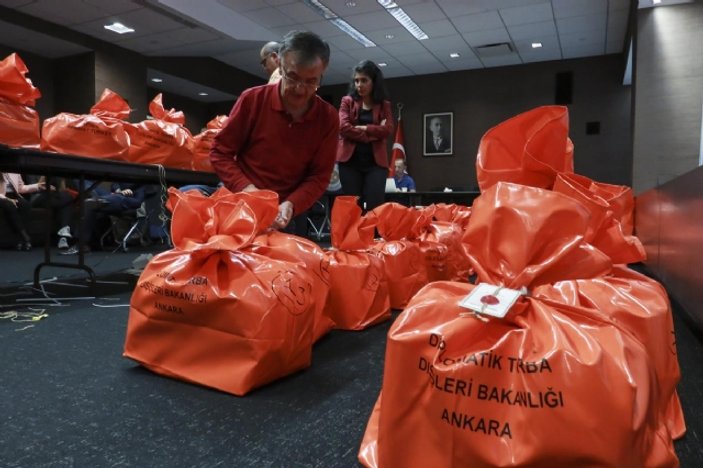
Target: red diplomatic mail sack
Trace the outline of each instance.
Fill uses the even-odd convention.
[[[149,110],[153,119],[148,119],[135,124],[126,124],[125,129],[129,135],[130,141],[128,160],[135,163],[156,164],[183,169],[192,169],[193,153],[193,138],[189,130],[185,126],[185,117],[182,111],[166,110],[162,102],[162,95],[158,94],[149,105]]]
[[[129,138],[124,128],[124,124],[131,111],[128,103],[118,94],[111,90],[106,88],[103,92],[98,102],[90,109],[90,113],[86,115],[80,115],[69,113],[61,113],[44,121],[42,129],[41,150],[48,151],[105,159],[125,160],[129,149]]]
[[[361,210],[357,203],[357,197],[349,196],[337,196],[333,206],[331,216],[331,249],[326,251],[330,283],[330,290],[324,314],[332,319],[336,328],[350,330],[360,330],[390,318],[391,313],[388,284],[385,275],[382,257],[370,250],[373,243],[375,221],[374,217],[361,217]]]
[[[206,129],[193,137],[193,152],[192,169],[198,171],[214,172],[210,160],[209,154],[215,137],[224,126],[228,116],[224,115],[219,115],[207,123]]]
[[[171,229],[174,248],[153,258],[142,273],[131,299],[124,354],[157,373],[242,396],[255,388],[309,366],[311,359],[315,310],[312,273],[299,263],[270,258],[247,249],[258,235],[270,226],[278,212],[278,198],[275,193],[263,191],[250,194],[233,194],[223,188],[208,198],[195,191],[183,194],[171,188],[169,202],[173,215]]]
[[[569,299],[542,294],[542,287],[554,287],[564,281],[598,284],[613,269],[609,257],[583,240],[589,224],[589,212],[573,198],[542,189],[498,182],[473,203],[471,220],[463,239],[478,278],[477,283],[439,282],[427,285],[411,301],[388,332],[382,393],[373,412],[358,457],[365,466],[390,467],[601,466],[624,467],[678,467],[669,426],[665,422],[661,405],[666,398],[659,384],[658,366],[653,366],[647,346],[623,319]],[[613,289],[593,287],[589,291],[599,302],[620,297]],[[624,302],[622,314],[639,313],[641,309],[628,311]]]
[[[16,147],[38,148],[40,141],[40,121],[38,113],[31,106],[35,105],[36,99],[41,98],[41,93],[26,76],[29,70],[18,54],[12,53],[0,62],[0,144]]]

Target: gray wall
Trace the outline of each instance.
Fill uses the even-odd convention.
[[[698,166],[700,147],[703,86],[703,2],[699,0],[693,3],[639,10],[638,14],[634,69],[634,102],[635,110],[633,144],[634,161],[633,166],[633,187],[636,194],[663,183]]]
[[[575,144],[574,159],[577,172],[602,182],[630,185],[631,181],[631,88],[623,85],[624,60],[621,54],[556,62],[546,62],[520,66],[464,71],[386,80],[393,104],[403,103],[402,119],[405,135],[405,145],[410,174],[415,178],[419,190],[430,190],[447,186],[457,189],[477,188],[475,166],[476,155],[481,136],[495,125],[517,114],[538,106],[555,104],[555,73],[572,71],[573,75],[572,103],[568,105],[570,116],[570,136]],[[454,112],[454,156],[422,157],[423,131],[423,113]],[[319,94],[329,96],[337,106],[347,86],[323,87]],[[586,135],[586,122],[600,122],[600,135]]]
[[[132,110],[129,120],[133,122],[143,121],[148,113],[147,76],[146,60],[143,56],[129,51],[115,50],[105,51],[98,49],[95,54],[93,94],[95,102],[99,99],[104,89],[108,88],[117,93],[129,103]]]

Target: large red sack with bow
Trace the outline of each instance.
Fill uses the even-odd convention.
[[[643,261],[646,257],[646,253],[639,239],[632,235],[631,190],[626,187],[597,183],[586,177],[572,173],[561,173],[556,177],[553,190],[571,197],[577,200],[590,212],[591,218],[586,239],[589,243],[608,255],[615,264],[634,263]],[[629,197],[630,211],[626,209]]]
[[[201,132],[193,137],[193,152],[192,169],[198,171],[214,172],[211,163],[209,155],[215,137],[223,128],[228,116],[224,115],[219,115],[207,123],[206,128]]]
[[[662,420],[660,387],[646,347],[624,323],[592,308],[535,294],[542,286],[572,280],[587,282],[608,275],[613,265],[607,256],[584,241],[590,214],[577,201],[556,192],[498,182],[473,203],[471,220],[464,238],[479,285],[450,282],[431,283],[420,291],[393,325],[388,335],[382,392],[368,426],[358,458],[367,466],[390,467],[598,466],[659,467],[678,466],[671,435]],[[495,317],[502,305],[508,312],[503,318]],[[471,301],[473,310],[459,304]]]
[[[376,222],[375,217],[361,217],[361,210],[357,203],[357,196],[337,196],[333,206],[331,216],[331,240],[332,248],[326,252],[330,282],[330,291],[324,314],[331,318],[335,324],[335,328],[350,330],[360,330],[389,319],[391,314],[388,284],[384,271],[383,258],[371,250]]]
[[[476,167],[479,189],[483,191],[500,181],[517,183],[536,187],[551,188],[557,173],[562,172],[573,172],[573,145],[568,136],[568,109],[562,106],[542,106],[520,114],[501,123],[487,131],[481,139],[476,162]]]
[[[233,194],[223,189],[210,197],[204,197],[195,190],[185,195],[171,188],[169,203],[173,214],[171,229],[175,248],[158,255],[151,260],[140,277],[131,300],[124,355],[137,361],[154,372],[239,395],[310,365],[315,304],[312,292],[313,278],[300,263],[275,259],[247,250],[257,235],[270,226],[278,212],[278,198],[275,193],[263,191],[252,194]]]
[[[126,124],[125,129],[129,135],[130,141],[128,160],[135,163],[156,164],[183,169],[192,169],[193,149],[193,136],[185,126],[185,117],[182,111],[177,111],[173,109],[165,110],[162,101],[162,95],[158,94],[149,104],[149,110],[153,119],[148,119],[135,124]]]
[[[41,93],[26,76],[29,70],[18,54],[12,53],[0,62],[0,144],[16,147],[38,148],[40,141],[40,122],[38,114],[31,106],[35,105],[36,99],[41,98]]]
[[[129,137],[123,126],[131,111],[129,105],[121,96],[106,87],[97,103],[90,109],[90,113],[86,115],[80,115],[69,113],[61,113],[44,121],[42,129],[41,150],[46,151],[53,151],[61,153],[78,155],[104,159],[126,160],[129,149]]]
[[[390,305],[392,309],[402,309],[408,302],[428,281],[427,271],[424,255],[417,242],[410,240],[417,235],[414,232],[418,219],[421,215],[420,211],[395,203],[384,203],[370,212],[366,216],[376,218],[377,230],[382,239],[373,243],[371,248],[381,256],[385,275],[388,282]]]
[[[419,239],[427,243],[436,242],[447,247],[442,276],[437,280],[467,281],[471,273],[471,269],[468,257],[461,240],[464,231],[470,219],[471,208],[458,205],[434,204],[423,209],[426,216],[430,217],[431,221],[420,234]]]

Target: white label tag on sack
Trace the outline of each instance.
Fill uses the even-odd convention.
[[[504,318],[509,310],[519,297],[525,293],[524,291],[505,288],[485,283],[480,283],[473,289],[471,293],[464,298],[459,303],[460,306],[474,311],[481,314],[492,316],[498,318]]]

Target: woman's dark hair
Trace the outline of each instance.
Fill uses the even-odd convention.
[[[360,98],[358,93],[354,84],[354,78],[357,73],[368,76],[371,80],[373,85],[372,96],[373,103],[380,103],[389,99],[388,93],[384,81],[383,74],[379,67],[373,62],[368,60],[364,60],[355,66],[353,70],[349,87],[348,95],[353,97],[355,100]]]

